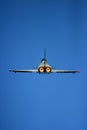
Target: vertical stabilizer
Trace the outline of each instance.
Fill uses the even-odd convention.
[[[44,59],[46,59],[46,48],[44,48]]]

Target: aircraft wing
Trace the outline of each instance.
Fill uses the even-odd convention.
[[[37,74],[38,70],[36,69],[32,70],[9,70],[10,72],[14,72],[14,73],[18,72],[29,73],[36,72]]]
[[[53,70],[50,72],[59,73],[73,73],[73,74],[78,72],[79,74],[80,70]]]

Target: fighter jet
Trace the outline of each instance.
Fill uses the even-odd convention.
[[[79,70],[60,70],[54,69],[47,63],[46,56],[46,49],[44,49],[44,57],[41,61],[41,62],[37,68],[38,69],[24,70],[8,70],[11,72],[15,72],[13,73],[20,72],[24,73],[22,72],[27,73],[32,73],[33,72],[41,74],[41,73],[45,74],[54,73],[73,73],[73,74],[81,71]]]

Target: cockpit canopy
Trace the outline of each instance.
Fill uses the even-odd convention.
[[[44,58],[40,61],[42,62],[46,62],[48,61]]]

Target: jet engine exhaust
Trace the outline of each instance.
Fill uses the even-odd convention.
[[[40,73],[47,73],[51,72],[51,68],[49,67],[39,67],[38,70]]]
[[[39,72],[42,72],[40,73],[44,72],[44,67],[40,67],[39,70]]]
[[[51,68],[50,67],[46,67],[46,72],[49,72],[47,73],[51,72]]]

